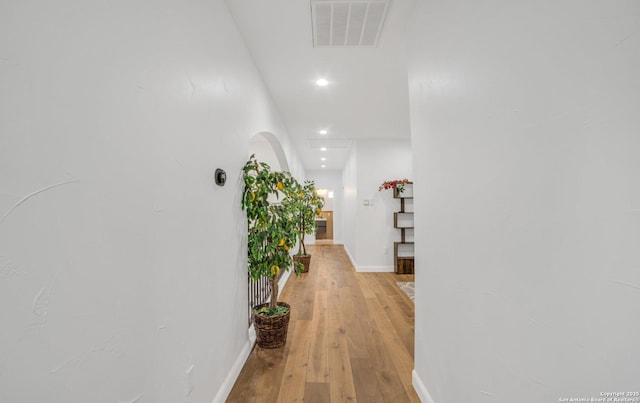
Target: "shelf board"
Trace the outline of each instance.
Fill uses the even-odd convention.
[[[395,274],[414,274],[414,266],[415,262],[413,258],[396,257],[395,262]]]
[[[394,228],[401,230],[401,241],[394,242],[394,259],[395,273],[400,274],[414,274],[414,266],[415,242],[405,240],[405,231],[414,229],[414,211],[405,211],[405,199],[413,200],[413,182],[408,182],[407,189],[404,193],[399,193],[394,188],[393,199],[400,199],[400,211],[394,212],[393,223]],[[410,210],[413,210],[413,202],[409,202]]]
[[[413,213],[403,212],[394,212],[394,228],[413,228]],[[405,217],[400,219],[399,218],[399,217]]]
[[[397,189],[394,188],[393,191],[393,198],[399,199],[404,198],[406,199],[413,198],[413,187],[412,189],[413,182],[409,182],[405,185],[405,189],[406,189],[411,192],[411,196],[400,196],[404,193],[397,192]]]

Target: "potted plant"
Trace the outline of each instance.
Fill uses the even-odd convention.
[[[294,258],[295,261],[303,265],[302,272],[308,272],[310,265],[311,255],[307,254],[306,247],[304,242],[305,234],[313,234],[316,229],[315,217],[321,210],[324,205],[324,199],[318,195],[315,185],[313,181],[305,181],[304,186],[300,186],[295,200],[297,213],[297,224],[298,238],[300,241],[298,251]]]
[[[393,189],[394,197],[397,197],[404,192],[406,184],[412,183],[408,179],[399,179],[395,180],[385,181],[379,186],[379,191]]]
[[[243,168],[244,189],[242,199],[242,209],[246,212],[248,224],[248,272],[254,280],[264,277],[269,279],[271,293],[270,302],[253,307],[253,318],[256,331],[257,344],[264,348],[277,348],[285,345],[291,306],[283,302],[278,302],[278,276],[281,270],[289,270],[293,263],[289,250],[296,244],[298,232],[295,219],[297,215],[295,200],[291,195],[301,185],[287,172],[273,172],[268,164],[259,161],[252,155]]]

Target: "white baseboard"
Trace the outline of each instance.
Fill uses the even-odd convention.
[[[247,340],[240,353],[230,370],[227,376],[218,391],[212,402],[213,403],[224,403],[232,389],[250,353],[253,346],[253,342]]]
[[[314,240],[312,241],[305,241],[305,245],[307,246],[312,245],[322,244]],[[341,245],[344,243],[340,240],[334,239],[333,240],[329,240],[327,241],[332,241],[332,244],[335,245]]]
[[[357,272],[394,272],[394,270],[393,266],[356,266],[355,268]]]
[[[295,269],[291,268],[290,270],[285,272],[282,276],[278,282],[278,295],[279,297],[282,293],[283,289],[291,274],[291,272]]]
[[[256,339],[255,329],[253,325],[251,325],[248,330],[248,340],[243,347],[238,357],[234,363],[223,383],[214,398],[212,403],[224,403],[237,379],[255,343]],[[283,289],[291,274],[291,270],[284,273],[278,283],[279,291],[279,295],[281,294]]]
[[[393,272],[395,271],[393,266],[358,266],[355,260],[348,249],[346,245],[343,245],[345,251],[350,261],[352,266],[354,267],[356,272]]]
[[[343,245],[343,247],[351,263],[351,264],[356,270],[357,272],[357,265],[349,250],[346,245]]]
[[[424,383],[420,377],[414,369],[412,372],[412,384],[416,392],[423,403],[435,403],[433,399],[427,389]]]

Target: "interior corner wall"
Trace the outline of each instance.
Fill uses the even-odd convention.
[[[160,0],[153,3],[134,1],[88,2],[77,0],[55,1],[5,1],[0,7],[0,316],[0,402],[199,402],[223,401],[250,346],[247,331],[246,221],[240,209],[241,169],[248,156],[249,137],[264,130],[278,135],[298,175],[304,173],[286,137],[286,131],[223,1],[191,2]],[[224,188],[213,184],[214,169],[225,168],[228,178]]]
[[[357,182],[358,194],[356,206],[357,216],[357,251],[355,257],[358,271],[381,271],[390,272],[394,271],[394,242],[400,240],[400,230],[394,227],[394,212],[400,211],[400,201],[394,198],[391,190],[378,190],[380,185],[387,180],[412,178],[412,157],[411,144],[409,140],[357,140]]]
[[[314,181],[316,189],[331,189],[334,191],[333,206],[333,218],[334,222],[333,231],[333,242],[336,244],[342,244],[343,227],[342,226],[344,213],[343,208],[343,200],[344,196],[343,185],[343,178],[342,171],[334,170],[308,170],[306,173],[306,179]],[[315,236],[310,236],[311,239],[315,240]]]
[[[289,170],[293,177],[301,183],[303,183],[306,179],[306,169],[302,160],[297,153],[294,145],[287,133],[286,125],[285,127],[281,122],[277,127],[279,128],[278,133],[282,134],[277,136],[282,145],[289,164]],[[273,112],[278,114],[277,110]]]
[[[639,2],[595,1],[514,2],[507,0],[480,3],[472,0],[452,2],[418,1],[409,29],[409,77],[415,181],[416,223],[415,241],[425,246],[416,249],[415,385],[424,401],[455,403],[478,401],[533,403],[598,398],[612,392],[639,391],[640,325],[640,189],[637,176],[640,171],[640,67]]]
[[[357,271],[374,271],[389,272],[394,271],[393,243],[400,240],[400,231],[394,227],[393,213],[400,210],[400,200],[394,199],[391,191],[378,191],[380,184],[386,180],[412,178],[412,159],[411,144],[409,140],[357,140],[352,147],[343,173],[344,191],[344,215],[343,219],[344,245]]]
[[[357,264],[355,258],[357,251],[357,197],[358,193],[357,184],[357,144],[354,143],[351,147],[343,171],[343,185],[344,189],[342,205],[344,214],[342,219],[343,239],[343,244],[346,252],[354,266]]]

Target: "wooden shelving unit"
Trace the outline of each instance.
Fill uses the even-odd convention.
[[[406,231],[414,229],[414,221],[413,212],[406,211],[405,201],[413,198],[412,181],[405,186],[405,190],[402,194],[395,189],[393,197],[400,200],[400,211],[394,213],[394,228],[400,229],[401,233],[401,240],[398,242],[394,242],[394,257],[395,273],[400,274],[414,274],[414,241],[408,241]]]

